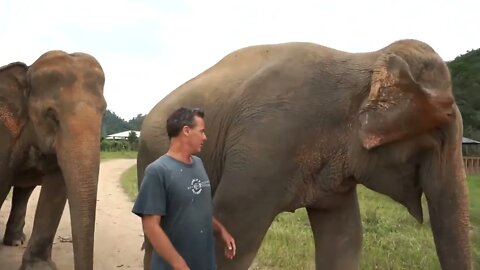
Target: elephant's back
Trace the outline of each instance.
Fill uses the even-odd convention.
[[[258,78],[266,69],[280,69],[284,71],[290,70],[297,73],[301,73],[303,69],[309,68],[310,63],[326,62],[343,57],[347,57],[352,54],[311,43],[293,42],[280,44],[250,46],[230,53],[214,65],[177,88],[156,104],[144,120],[141,132],[141,142],[151,155],[158,157],[168,149],[168,139],[165,127],[166,120],[169,114],[181,106],[199,108],[203,109],[206,114],[207,132],[212,135],[212,131],[218,132],[219,125],[223,124],[225,129],[225,123],[241,110],[242,98],[253,95],[247,91],[252,91],[253,87],[244,87]],[[262,95],[269,96],[273,93],[261,93],[261,88],[259,93],[253,93],[254,96]],[[209,137],[215,141],[216,134]]]

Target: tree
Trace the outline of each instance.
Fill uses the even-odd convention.
[[[139,150],[138,149],[138,137],[136,133],[137,132],[131,131],[130,130],[129,135],[127,138],[128,143],[129,141],[130,150],[135,151]]]
[[[462,115],[464,128],[464,136],[477,140],[480,140],[480,49],[468,51],[466,54],[456,57],[454,60],[447,63],[451,74],[453,91],[456,101]]]
[[[103,136],[128,130],[132,130],[131,129],[128,123],[113,112],[109,110],[107,110],[104,115],[102,123],[102,130]]]
[[[138,137],[136,133],[137,132],[131,131],[130,131],[128,136],[127,139],[128,142],[133,143],[138,142]]]

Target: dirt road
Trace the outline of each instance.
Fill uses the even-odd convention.
[[[128,269],[135,270],[142,269],[143,253],[140,249],[143,241],[140,219],[131,213],[132,204],[121,188],[119,179],[122,172],[135,164],[135,160],[121,159],[102,162],[100,168],[100,174],[98,192],[97,212],[95,240],[94,270],[101,270]],[[68,241],[71,237],[70,217],[67,203],[58,229],[53,248],[53,259],[56,263],[59,270],[68,270],[73,269],[73,251],[72,244]],[[19,268],[25,246],[17,247],[7,247],[0,244],[0,270],[15,270]],[[26,219],[25,234],[29,237],[33,223],[33,218],[40,189],[38,186],[30,199]],[[6,223],[10,209],[10,202],[7,198],[0,212],[0,239],[3,238]]]

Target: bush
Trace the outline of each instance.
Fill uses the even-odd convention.
[[[131,147],[128,142],[129,141],[116,141],[106,140],[102,140],[100,143],[100,151],[109,152],[128,151],[132,151]]]
[[[101,151],[106,152],[130,151],[138,151],[139,140],[135,132],[131,131],[128,136],[126,140],[107,140],[103,137],[99,140],[101,140],[101,146],[100,144]]]

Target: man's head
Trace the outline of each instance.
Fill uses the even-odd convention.
[[[166,127],[168,136],[172,140],[176,140],[188,148],[191,154],[198,153],[201,149],[203,145],[206,140],[204,116],[204,112],[199,109],[193,109],[181,107],[175,111],[168,117]]]

